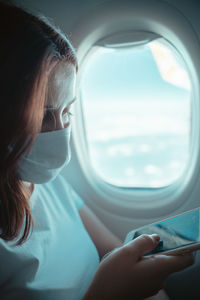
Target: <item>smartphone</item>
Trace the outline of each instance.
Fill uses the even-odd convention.
[[[124,244],[126,244],[142,234],[152,234],[157,233],[160,237],[160,241],[157,247],[143,256],[145,256],[158,254],[175,255],[183,254],[187,252],[191,252],[200,249],[200,208],[195,209],[160,222],[148,225],[132,231],[128,233],[125,239]]]

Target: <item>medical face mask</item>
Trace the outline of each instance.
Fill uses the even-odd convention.
[[[59,173],[65,165],[69,162],[71,154],[70,149],[69,140],[70,142],[70,134],[71,128],[69,125],[67,128],[59,130],[47,132],[43,132],[38,135],[29,154],[27,156],[23,156],[19,163],[19,176],[21,180],[29,182],[38,184],[47,182],[53,180]]]

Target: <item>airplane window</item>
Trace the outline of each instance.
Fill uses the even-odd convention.
[[[91,164],[96,174],[109,184],[121,187],[158,188],[172,184],[182,175],[188,163],[190,152],[191,106],[191,85],[188,70],[180,53],[168,42],[162,37],[142,45],[111,48],[102,46],[94,46],[88,54],[82,73],[82,77],[80,85],[80,92],[85,123],[88,147]]]

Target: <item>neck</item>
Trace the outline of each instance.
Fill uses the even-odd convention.
[[[22,181],[22,183],[25,193],[27,192],[30,193],[30,197],[33,191],[34,187],[34,185],[32,183],[24,181]]]

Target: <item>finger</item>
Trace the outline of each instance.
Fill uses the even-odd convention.
[[[146,253],[153,250],[158,244],[160,239],[159,235],[156,234],[150,235],[143,234],[141,235],[126,245],[125,247],[130,247],[133,254],[136,259],[140,258],[142,256]]]
[[[174,272],[176,272],[186,268],[190,266],[194,263],[194,257],[192,253],[188,253],[183,255],[170,256],[166,255],[166,260],[167,270],[169,273]]]
[[[192,254],[191,253],[187,253],[189,254],[172,256],[166,255],[155,255],[153,260],[149,260],[149,263],[154,265],[155,268],[155,264],[157,265],[156,270],[157,268],[157,271],[162,273],[166,275],[168,275],[172,273],[177,272],[190,266],[194,263],[194,258]]]

